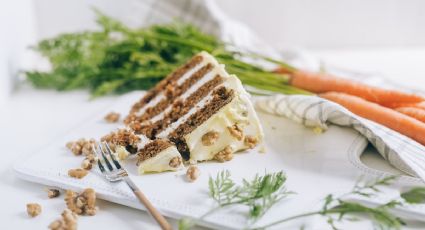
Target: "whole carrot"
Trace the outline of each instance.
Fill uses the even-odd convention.
[[[384,106],[395,109],[397,108],[406,107],[411,107],[420,109],[425,110],[425,102],[421,102],[417,103],[393,103],[387,104]]]
[[[392,90],[384,89],[372,86],[351,80],[333,76],[328,74],[319,73],[315,73],[299,70],[292,71],[290,84],[296,87],[315,93],[323,93],[332,91],[337,92],[341,92],[357,96],[369,101],[384,105],[394,103],[417,103],[425,101],[425,99],[419,95]],[[278,70],[277,72],[282,72]]]
[[[425,110],[419,108],[413,107],[400,107],[394,109],[399,112],[414,118],[425,123]]]
[[[425,146],[425,123],[424,123],[413,118],[393,110],[382,106],[372,102],[367,101],[359,97],[350,95],[344,93],[336,92],[329,92],[320,94],[321,97],[335,102],[343,106],[352,112],[362,117],[376,122],[409,137]]]

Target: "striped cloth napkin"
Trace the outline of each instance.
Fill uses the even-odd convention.
[[[328,124],[350,127],[361,133],[391,165],[411,176],[418,177],[425,182],[425,147],[410,139],[394,131],[373,122],[357,116],[339,105],[314,96],[294,96],[274,95],[276,96],[263,97],[256,101],[257,108],[269,113],[280,116],[284,116],[305,125],[326,129]],[[319,61],[299,51],[287,50],[283,52],[278,52],[263,42],[245,25],[231,18],[222,12],[214,0],[134,0],[132,7],[132,15],[136,15],[136,21],[142,19],[143,24],[163,23],[177,19],[191,23],[199,27],[205,32],[215,35],[225,41],[241,49],[254,51],[276,58],[281,58],[293,65],[306,69],[317,70],[320,65]],[[364,82],[390,88],[401,88],[396,85],[386,81],[382,77],[356,73],[335,68],[329,68],[328,72],[347,77],[359,79]]]

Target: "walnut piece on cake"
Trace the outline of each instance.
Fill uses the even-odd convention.
[[[96,214],[97,209],[95,205],[96,199],[96,194],[94,190],[90,188],[86,188],[81,194],[77,194],[77,193],[71,190],[67,190],[65,196],[64,200],[65,200],[68,210],[69,209],[73,212],[79,215],[88,215],[92,216]]]
[[[175,168],[179,167],[182,163],[182,158],[179,156],[175,156],[177,157],[174,157],[170,160],[169,165],[170,167]]]
[[[197,166],[192,165],[190,166],[189,166],[186,172],[186,177],[189,182],[194,182],[200,175],[200,171]]]
[[[255,147],[258,143],[258,138],[257,138],[253,136],[247,135],[244,139],[244,144],[247,146],[251,149]]]
[[[47,189],[47,194],[48,198],[55,198],[59,196],[60,195],[60,191],[57,189]]]
[[[214,157],[214,159],[220,162],[222,162],[229,161],[233,159],[233,151],[231,147],[229,145],[222,150],[217,153]]]
[[[203,145],[207,146],[211,146],[212,145],[217,141],[219,137],[219,133],[215,131],[210,131],[206,133],[202,136],[201,140]]]
[[[40,205],[36,203],[28,203],[26,206],[28,215],[32,217],[34,217],[38,216],[41,212],[42,210],[41,205]]]
[[[61,216],[61,218],[52,222],[48,227],[51,230],[77,230],[77,215],[69,209],[65,209],[62,213]]]
[[[76,168],[78,169],[71,169],[68,171],[68,175],[71,177],[75,178],[80,179],[84,177],[88,174],[88,171],[84,169],[80,168]]]
[[[234,126],[228,127],[227,126],[229,133],[230,131],[230,134],[238,140],[242,140],[243,136],[243,132],[242,129],[239,128],[237,124],[232,125]]]

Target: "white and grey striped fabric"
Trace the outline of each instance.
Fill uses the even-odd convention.
[[[387,128],[353,114],[341,106],[317,97],[307,96],[287,96],[280,95],[276,96],[264,97],[257,101],[257,108],[279,116],[284,116],[308,126],[316,126],[325,129],[330,124],[350,127],[358,131],[374,145],[380,154],[396,168],[412,176],[418,177],[425,181],[425,147],[410,139]],[[213,34],[241,49],[247,49],[270,56],[283,58],[288,62],[304,69],[317,70],[321,63],[305,54],[298,51],[287,50],[281,53],[277,52],[259,39],[248,27],[224,14],[216,4],[214,0],[135,0],[131,12],[139,23],[148,24],[169,22],[177,19],[195,24],[207,33]],[[386,81],[381,77],[347,71],[324,65],[329,72],[342,76],[355,78],[368,83],[390,88],[399,87]]]
[[[256,104],[257,108],[269,113],[281,116],[284,116],[309,127],[319,127],[326,130],[328,124],[338,125],[353,128],[362,134],[378,151],[381,155],[395,167],[404,172],[412,176],[418,177],[425,181],[425,147],[407,137],[374,122],[360,117],[352,113],[343,107],[335,103],[313,96],[293,96],[277,95],[275,96],[265,97],[257,100]]]

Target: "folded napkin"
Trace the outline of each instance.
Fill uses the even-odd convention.
[[[355,115],[343,107],[337,104],[315,96],[307,96],[297,95],[293,96],[278,95],[261,98],[256,101],[257,108],[269,113],[280,116],[284,116],[309,127],[317,127],[326,130],[328,124],[333,124],[353,128],[363,135],[378,151],[389,163],[398,169],[412,176],[418,177],[425,181],[425,147],[407,137],[374,122]]]
[[[286,96],[280,95],[261,98],[257,103],[257,107],[267,112],[280,116],[284,116],[308,126],[314,126],[326,129],[327,124],[334,124],[353,128],[358,131],[374,145],[380,154],[396,168],[412,176],[418,177],[425,181],[425,148],[416,142],[385,127],[355,115],[341,106],[317,97],[309,96]],[[320,61],[299,50],[285,50],[285,52],[279,52],[266,44],[248,27],[227,15],[219,8],[214,0],[134,0],[131,10],[135,20],[145,25],[157,23],[169,22],[176,19],[192,23],[199,27],[205,32],[216,35],[228,43],[239,49],[249,50],[269,56],[283,59],[291,64],[304,69],[317,70],[321,65]],[[358,79],[369,84],[390,88],[401,88],[395,84],[392,84],[380,76],[357,73],[327,66],[324,62],[327,71],[345,77]]]

